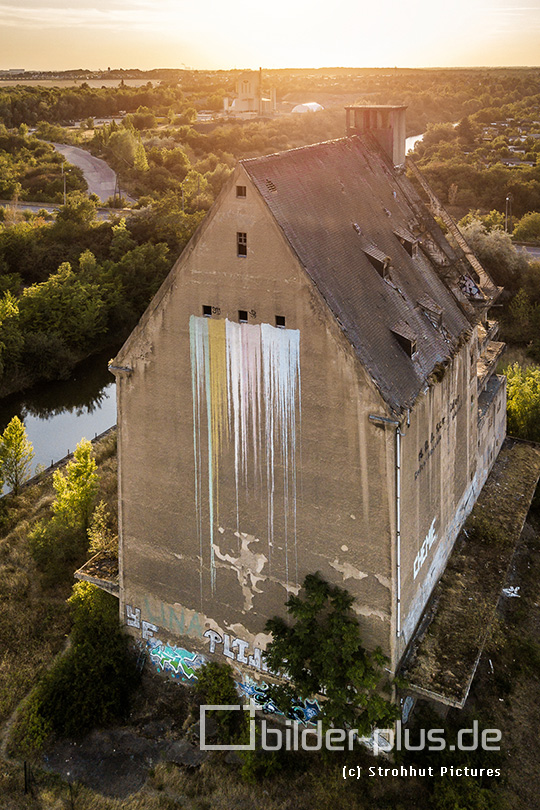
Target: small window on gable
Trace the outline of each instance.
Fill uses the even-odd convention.
[[[236,188],[236,197],[239,198],[246,198],[247,194],[247,191],[246,186],[242,185],[237,185]]]
[[[212,306],[210,305],[203,305],[202,309],[203,311],[203,316],[206,317],[211,317],[212,315]]]
[[[275,317],[275,321],[276,327],[281,328],[285,328],[285,316],[276,315]]]
[[[247,234],[244,232],[237,232],[237,256],[247,256]]]
[[[248,321],[248,311],[243,310],[239,310],[238,313],[238,318],[240,323],[247,323]]]

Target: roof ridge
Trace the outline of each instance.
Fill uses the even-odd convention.
[[[326,140],[311,144],[306,144],[302,146],[295,147],[266,155],[249,158],[244,158],[239,161],[241,165],[260,163],[271,158],[281,158],[290,153],[297,153],[304,150],[309,150],[329,145],[347,142],[354,140],[360,140],[356,134],[351,136],[343,136],[339,138]]]

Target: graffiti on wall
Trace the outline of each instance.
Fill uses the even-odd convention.
[[[236,637],[231,638],[229,634],[221,634],[213,630],[207,630],[203,635],[209,639],[209,652],[214,655],[217,649],[222,654],[229,659],[253,668],[259,671],[268,672],[268,667],[264,659],[264,655],[262,649],[255,647],[250,653],[250,643]]]
[[[235,323],[228,320],[190,316],[190,344],[192,381],[195,477],[195,495],[201,563],[201,590],[202,586],[202,561],[209,558],[211,591],[214,591],[216,574],[214,542],[219,506],[220,460],[225,449],[233,448],[237,521],[236,531],[240,533],[239,504],[241,493],[247,493],[248,480],[264,492],[266,502],[268,559],[271,564],[274,536],[277,469],[282,479],[284,554],[285,577],[289,582],[289,566],[293,566],[297,582],[296,533],[296,461],[298,449],[300,418],[300,331],[274,327],[268,324]],[[209,518],[202,517],[207,509]]]
[[[430,528],[414,561],[414,578],[415,580],[428,555],[429,551],[437,539],[437,534],[434,529],[436,518],[434,518],[431,524]]]
[[[192,681],[197,680],[196,669],[200,668],[206,661],[204,657],[197,653],[193,653],[179,647],[164,643],[156,637],[152,637],[147,640],[147,647],[150,659],[156,667],[158,672],[165,671],[182,680]]]
[[[241,695],[242,695],[253,701],[257,708],[261,709],[264,714],[278,714],[300,723],[306,725],[317,717],[320,712],[320,706],[316,700],[309,701],[300,698],[296,698],[291,701],[290,708],[286,713],[282,712],[268,693],[269,685],[264,682],[257,682],[247,678],[246,682],[237,682],[237,687]]]

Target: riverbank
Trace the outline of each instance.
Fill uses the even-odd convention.
[[[15,415],[24,423],[27,434],[35,453],[31,473],[38,467],[48,468],[70,454],[82,438],[94,439],[116,424],[116,397],[115,382],[107,367],[112,351],[105,351],[94,356],[78,366],[70,378],[66,380],[42,383],[20,394],[15,394],[0,401],[0,433]]]

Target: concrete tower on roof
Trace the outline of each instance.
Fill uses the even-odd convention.
[[[347,108],[349,137],[241,162],[114,362],[118,389],[121,609],[126,626],[148,643],[153,661],[187,680],[194,678],[194,667],[207,657],[222,656],[251,677],[264,673],[265,624],[299,588],[306,574],[318,570],[327,579],[350,590],[367,647],[381,646],[395,672],[461,527],[487,477],[505,435],[505,380],[493,372],[502,347],[486,314],[500,291],[465,249],[447,240],[417,191],[397,166],[404,158],[404,107]]]

